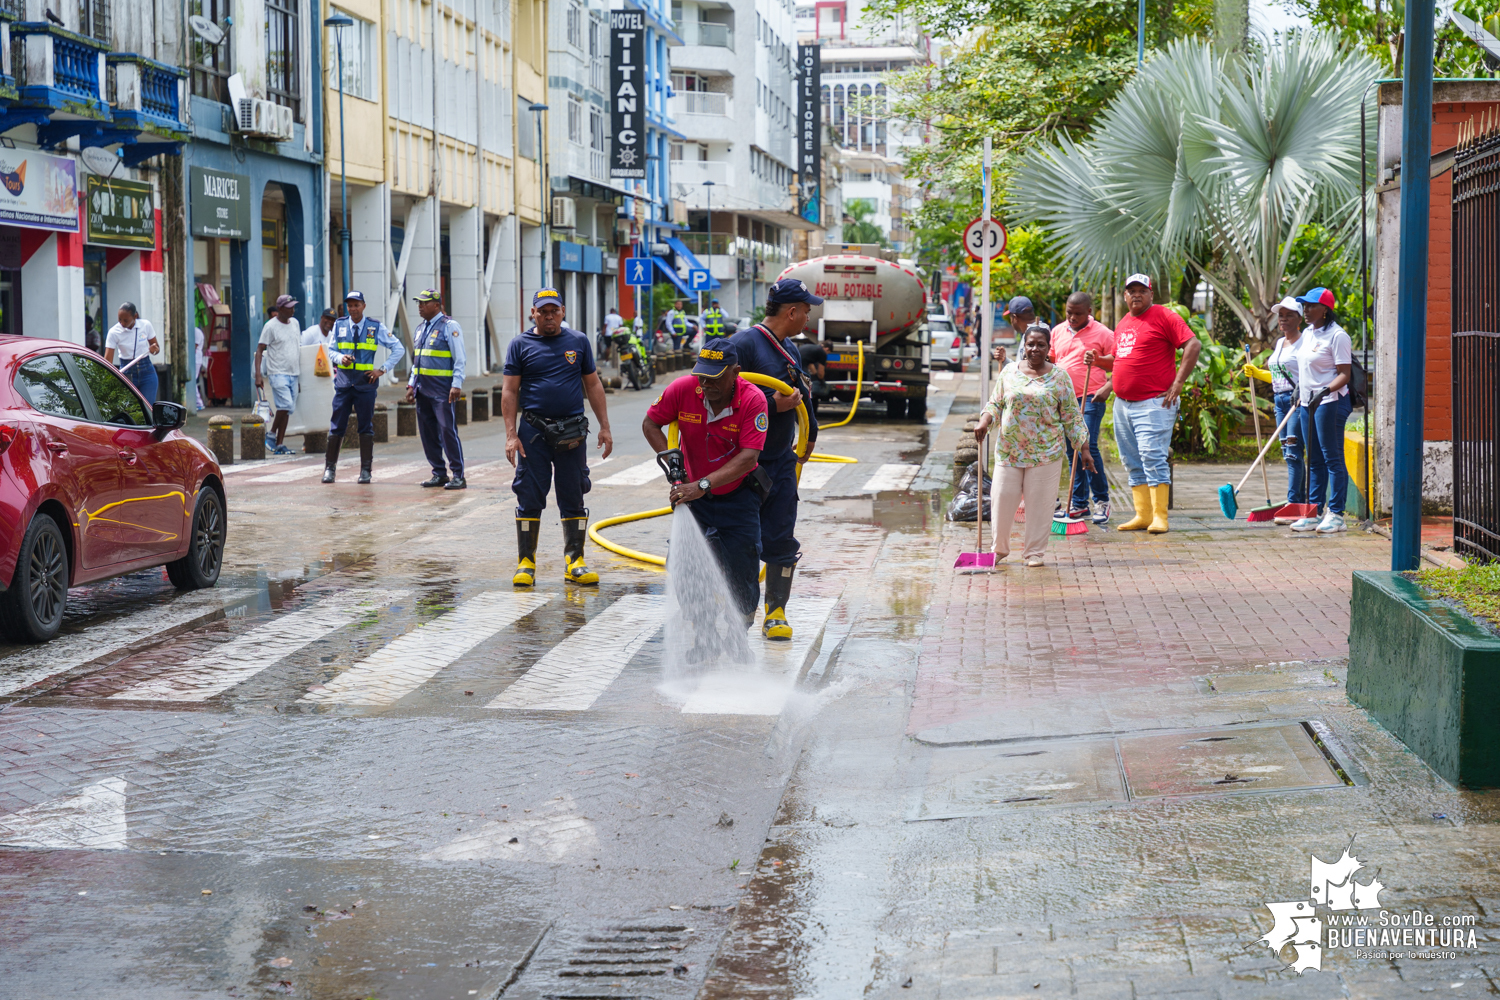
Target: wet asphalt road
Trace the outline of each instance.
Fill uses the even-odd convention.
[[[924,459],[954,397],[937,395],[928,425],[862,418],[819,443],[861,463],[821,467],[803,496],[803,565],[789,610],[798,641],[772,650],[760,678],[707,678],[696,690],[661,689],[660,571],[589,548],[599,588],[563,585],[560,528],[544,514],[536,592],[514,592],[513,501],[499,420],[464,428],[471,488],[458,494],[415,487],[428,473],[412,438],[379,447],[373,486],[319,483],[313,457],[226,468],[231,525],[225,571],[214,591],[179,596],[157,571],[73,591],[64,635],[42,650],[0,648],[0,844],[0,997],[229,996],[400,997],[695,996],[734,916],[799,753],[822,708],[841,694],[837,654],[865,604],[889,602],[902,584],[876,584],[890,532],[926,532],[939,517]],[[593,466],[593,517],[663,505],[639,424],[653,393],[610,394],[616,455]],[[665,519],[613,528],[611,538],[661,552],[668,532]],[[912,639],[894,615],[887,654]]]

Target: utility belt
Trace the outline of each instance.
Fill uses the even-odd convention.
[[[772,485],[769,475],[761,466],[757,465],[753,470],[746,475],[735,489],[726,494],[709,494],[702,499],[726,499],[737,494],[743,490],[749,490],[757,496],[759,505],[764,505],[769,496]]]
[[[545,443],[553,449],[570,450],[586,443],[590,423],[585,415],[581,413],[563,418],[548,418],[528,409],[522,413],[523,419],[540,433]]]

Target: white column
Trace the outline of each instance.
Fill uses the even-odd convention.
[[[349,189],[351,245],[350,252],[351,274],[351,289],[360,291],[365,295],[367,306],[371,313],[389,326],[393,325],[393,318],[377,314],[385,308],[381,291],[388,285],[386,261],[390,254],[390,228],[387,213],[387,193],[384,185],[369,186],[351,185]]]
[[[526,303],[521,302],[517,279],[518,262],[515,257],[515,228],[518,224],[517,217],[512,213],[501,220],[502,231],[499,242],[499,258],[496,264],[489,305],[489,313],[502,353],[496,360],[497,368],[503,361],[503,351],[513,337],[524,328],[523,317],[527,315]]]
[[[479,374],[484,368],[483,326],[479,314],[483,272],[483,235],[481,231],[482,208],[474,207],[466,210],[451,210],[449,217],[449,268],[450,272],[449,299],[450,314],[459,324],[464,333],[464,346],[470,375]]]
[[[587,327],[579,325],[587,323],[586,305],[579,296],[579,288],[580,284],[578,272],[571,271],[566,273],[566,287],[562,290],[567,308],[569,319],[569,325],[586,333]]]
[[[22,302],[23,306],[22,333],[34,337],[53,338],[80,345],[85,343],[85,308],[82,235],[77,233],[50,233],[41,238],[30,253],[26,253],[30,238],[40,237],[40,230],[23,230]],[[118,296],[110,289],[112,302],[105,305],[102,335],[114,321],[110,318],[118,305]]]

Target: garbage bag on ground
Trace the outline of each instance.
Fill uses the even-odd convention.
[[[947,518],[951,521],[975,521],[978,507],[978,465],[977,461],[968,466],[961,478],[953,498],[948,507]],[[986,503],[982,514],[985,520],[990,520],[989,499],[992,495],[992,481],[990,475],[985,475],[983,484]]]

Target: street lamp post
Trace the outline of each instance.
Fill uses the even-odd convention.
[[[351,284],[349,203],[347,188],[347,164],[345,151],[344,80],[344,69],[342,51],[342,31],[354,25],[353,19],[346,14],[336,11],[324,21],[325,27],[334,28],[337,54],[340,128],[340,161],[341,197],[343,224],[339,234],[342,265],[342,294],[347,297]]]
[[[709,289],[711,293],[712,281],[712,227],[711,204],[712,187],[715,186],[715,182],[710,179],[703,181],[706,195],[707,254],[709,277]],[[699,316],[701,321],[703,310],[700,302]]]
[[[539,179],[539,208],[541,215],[541,247],[539,258],[541,269],[538,288],[547,287],[550,283],[550,276],[548,266],[549,240],[549,207],[547,195],[546,157],[543,142],[542,113],[548,111],[548,106],[541,103],[532,103],[527,109],[535,114],[537,142],[537,159]]]

